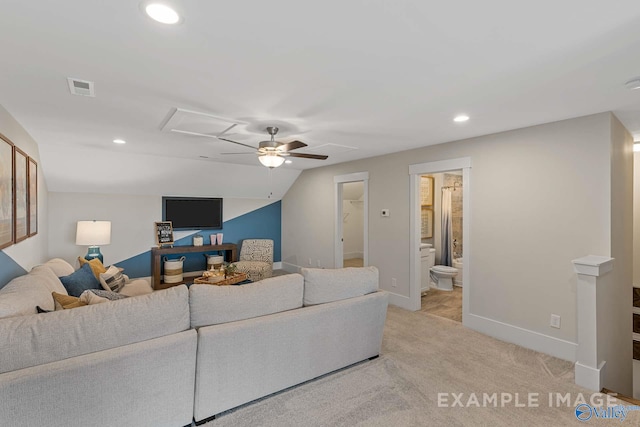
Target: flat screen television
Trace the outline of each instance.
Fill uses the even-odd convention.
[[[163,221],[171,221],[174,229],[182,230],[205,229],[222,229],[223,223],[223,198],[175,197],[162,197],[162,215]]]

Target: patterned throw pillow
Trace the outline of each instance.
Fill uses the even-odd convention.
[[[128,298],[128,296],[112,291],[105,290],[101,289],[100,290],[96,289],[91,289],[89,291],[100,297],[107,299],[111,301],[123,299]]]
[[[99,275],[99,279],[103,289],[109,291],[118,292],[124,287],[125,283],[125,278],[121,271],[116,266],[112,265],[109,269]]]

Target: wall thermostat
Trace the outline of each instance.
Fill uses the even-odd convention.
[[[381,212],[381,216],[384,217],[389,217],[390,215],[390,210],[388,209],[382,209]]]

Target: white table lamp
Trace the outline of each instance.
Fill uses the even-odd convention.
[[[97,258],[103,263],[103,257],[100,251],[99,245],[106,245],[110,244],[111,232],[111,221],[99,221],[93,220],[91,221],[77,221],[76,241],[76,245],[80,245],[89,246],[88,251],[84,258],[90,260]]]

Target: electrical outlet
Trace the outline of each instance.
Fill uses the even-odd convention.
[[[393,288],[397,287],[397,282],[396,278],[392,278],[391,281],[391,285]]]
[[[561,326],[561,316],[555,314],[551,314],[550,321],[550,326],[554,328],[558,328],[558,330]]]
[[[321,266],[321,262],[318,258],[317,263],[317,267],[320,268]]]
[[[384,217],[389,217],[390,215],[390,210],[388,209],[382,209],[381,212],[381,216]]]
[[[308,260],[308,265],[311,266],[312,266],[312,260],[310,257]]]

